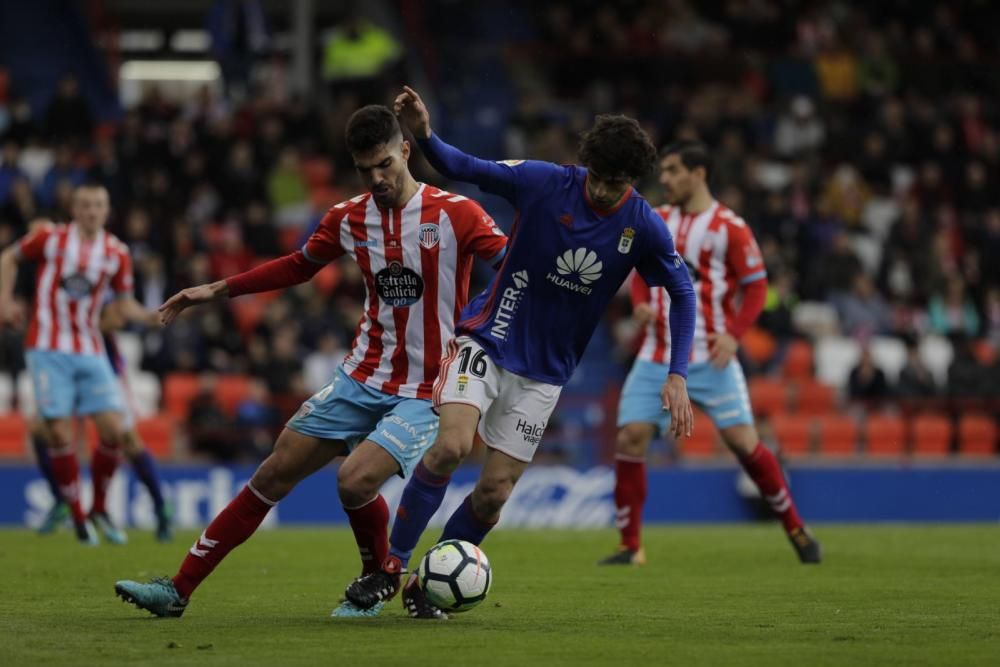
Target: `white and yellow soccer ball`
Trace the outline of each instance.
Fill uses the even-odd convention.
[[[468,542],[459,540],[447,540],[436,545],[427,552],[420,563],[418,573],[420,586],[431,603],[449,613],[465,612],[476,606],[486,598],[492,583],[492,570],[487,557],[479,547]]]

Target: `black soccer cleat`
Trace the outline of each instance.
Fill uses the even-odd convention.
[[[419,583],[418,573],[413,573],[403,590],[402,599],[404,608],[412,619],[448,620],[448,615],[429,601]]]
[[[597,565],[645,565],[646,561],[645,553],[643,549],[632,550],[622,546],[617,552],[599,561]]]
[[[345,598],[361,610],[371,609],[379,603],[392,599],[398,592],[400,585],[400,578],[403,571],[401,563],[397,557],[389,556],[383,565],[382,569],[355,579],[345,590]]]
[[[816,564],[820,563],[822,559],[821,550],[821,545],[808,530],[804,526],[788,532],[788,537],[798,556],[800,561],[804,564]]]

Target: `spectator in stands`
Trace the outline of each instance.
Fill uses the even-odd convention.
[[[330,331],[319,338],[317,349],[306,357],[303,368],[305,387],[309,393],[314,393],[320,390],[333,376],[333,370],[343,361],[346,351],[340,344],[338,337]]]
[[[27,178],[22,176],[16,179],[11,185],[10,196],[7,202],[0,210],[0,224],[10,227],[16,238],[27,232],[29,223],[41,215],[41,209],[37,206],[35,197]]]
[[[848,293],[833,298],[840,322],[841,330],[846,336],[862,337],[889,333],[891,328],[890,310],[884,299],[877,292],[871,278],[861,270],[854,277],[852,290]]]
[[[976,340],[958,333],[952,339],[954,350],[954,357],[948,370],[947,387],[949,396],[953,398],[977,398],[990,396],[990,392],[995,389],[994,369],[983,365],[977,357],[976,350]]]
[[[335,94],[339,88],[352,90],[358,96],[361,104],[376,101],[380,85],[379,78],[383,72],[399,59],[402,53],[402,47],[388,31],[368,21],[358,14],[354,14],[326,35],[323,50],[322,74],[325,80]]]
[[[787,158],[798,158],[816,151],[822,147],[826,134],[823,122],[816,114],[815,105],[812,100],[805,96],[799,96],[792,101],[787,112],[778,119],[774,140],[774,145],[778,154]]]
[[[278,411],[273,407],[266,383],[257,378],[250,381],[248,393],[236,408],[235,424],[238,440],[238,448],[243,456],[254,461],[260,461],[269,454],[281,423]]]
[[[956,334],[972,337],[978,335],[980,326],[980,319],[973,302],[967,298],[964,284],[960,276],[952,275],[948,279],[943,292],[938,292],[931,297],[929,308],[929,325],[932,332],[945,336]]]
[[[238,444],[233,437],[231,420],[225,415],[216,397],[217,377],[209,372],[199,376],[199,391],[191,403],[188,422],[192,450],[197,453],[206,454],[216,461],[231,462],[237,458],[239,453]]]
[[[67,142],[72,146],[81,146],[87,144],[91,138],[94,125],[94,119],[89,105],[81,93],[79,83],[75,76],[70,75],[65,77],[59,82],[57,91],[45,114],[44,126],[47,139],[57,143]]]
[[[906,348],[906,361],[900,372],[896,390],[899,397],[905,399],[934,397],[938,392],[938,387],[932,374],[924,363],[920,353],[918,341],[915,336],[907,336],[905,340]]]
[[[54,163],[45,175],[37,191],[38,200],[41,206],[47,208],[59,206],[58,197],[58,190],[61,184],[68,183],[71,189],[83,183],[86,177],[85,171],[75,164],[73,148],[69,143],[63,143],[56,148]]]
[[[0,154],[0,207],[5,206],[9,199],[12,186],[15,181],[26,176],[18,164],[20,153],[20,149],[17,143],[13,140],[8,138],[3,144]]]
[[[869,346],[867,344],[862,347],[860,360],[850,373],[848,385],[848,397],[853,401],[863,402],[870,405],[877,405],[891,396],[891,390],[884,371],[876,366]]]

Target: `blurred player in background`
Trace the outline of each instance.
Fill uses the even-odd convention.
[[[26,339],[26,362],[32,379],[38,413],[45,422],[52,478],[58,486],[59,496],[67,503],[79,541],[90,545],[98,544],[92,524],[112,543],[125,542],[125,534],[112,523],[105,509],[106,492],[127,442],[123,418],[123,396],[103,344],[99,323],[100,313],[109,284],[116,298],[113,305],[129,320],[155,322],[155,313],[149,313],[134,299],[131,257],[127,246],[105,229],[110,212],[109,194],[103,186],[86,184],[75,188],[72,203],[73,220],[68,224],[42,225],[0,254],[0,321],[17,323],[21,316],[12,298],[19,263],[26,260],[40,263],[31,320]],[[94,496],[91,511],[85,515],[79,498],[79,466],[74,447],[74,416],[89,416],[94,420],[102,445],[94,450],[92,465]]]
[[[450,518],[441,537],[480,544],[499,519],[501,509],[535,453],[563,386],[570,378],[612,297],[634,268],[651,284],[665,286],[674,302],[669,321],[674,341],[669,375],[662,379],[662,405],[675,410],[674,435],[689,435],[693,418],[685,384],[687,360],[694,327],[695,299],[688,273],[674,246],[668,228],[631,185],[651,169],[657,153],[637,122],[624,116],[599,116],[593,128],[584,134],[580,150],[581,167],[520,160],[495,163],[464,154],[432,134],[429,112],[416,92],[407,87],[396,99],[395,108],[419,141],[431,164],[448,178],[476,183],[485,191],[505,197],[518,211],[507,256],[487,290],[475,298],[463,313],[435,389],[434,402],[441,415],[440,433],[404,489],[392,533],[390,553],[382,568],[350,585],[345,596],[363,609],[395,596],[403,573],[425,527],[442,502],[452,473],[470,452],[477,437],[487,446],[486,459],[474,490]],[[411,617],[446,618],[420,591],[418,577],[412,576],[403,591],[403,603]]]
[[[736,355],[740,336],[754,323],[764,306],[768,283],[762,258],[749,226],[737,214],[713,198],[707,183],[711,175],[711,155],[700,142],[684,141],[670,145],[661,153],[660,178],[669,204],[656,209],[676,239],[677,249],[691,273],[698,301],[696,326],[688,382],[692,401],[706,411],[725,441],[782,524],[802,563],[817,563],[821,560],[820,546],[802,522],[777,459],[760,440],[755,427],[746,381]],[[672,414],[662,411],[657,390],[670,372],[671,337],[666,322],[672,302],[665,289],[650,289],[640,275],[633,275],[632,290],[636,321],[644,327],[644,338],[638,357],[627,379],[620,399],[616,448],[616,521],[621,537],[620,549],[600,564],[644,564],[645,554],[640,541],[641,515],[646,496],[645,456],[652,438],[668,430]]]
[[[507,238],[475,201],[415,181],[408,168],[410,148],[393,113],[384,106],[371,105],[356,111],[347,123],[346,144],[368,192],[331,208],[303,249],[226,280],[183,290],[160,307],[167,325],[185,308],[212,300],[288,287],[307,281],[330,262],[348,253],[360,266],[366,285],[366,305],[352,349],[328,384],[304,403],[278,438],[273,451],[234,500],[217,515],[190,550],[175,576],[146,583],[119,580],[115,590],[121,597],[159,616],[181,616],[194,590],[232,550],[251,536],[271,509],[303,479],[341,455],[347,457],[338,470],[338,492],[358,544],[364,575],[377,570],[388,554],[388,508],[379,488],[394,474],[406,477],[433,441],[439,424],[429,400],[447,342],[452,336],[456,319],[466,303],[474,257],[498,263],[506,251]],[[346,602],[333,613],[338,616],[373,615],[380,609],[358,610]]]
[[[157,522],[155,534],[159,541],[166,542],[172,540],[172,510],[164,498],[155,461],[146,449],[136,429],[134,409],[128,384],[126,362],[118,346],[114,331],[124,327],[126,321],[119,308],[108,306],[102,310],[101,327],[105,349],[113,370],[118,379],[123,396],[123,416],[125,432],[125,447],[123,454],[129,461],[137,478],[141,481],[147,490],[153,503]],[[49,445],[48,433],[44,421],[37,418],[31,421],[32,443],[39,469],[48,483],[54,499],[54,504],[37,530],[41,535],[55,532],[69,517],[69,507],[59,490],[54,474],[48,451]],[[114,535],[119,543],[125,542],[125,535]],[[159,314],[154,312],[150,315],[158,320]],[[92,471],[92,479],[98,479],[98,475]]]

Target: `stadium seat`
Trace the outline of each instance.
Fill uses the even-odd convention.
[[[948,339],[940,336],[929,335],[922,338],[919,345],[919,353],[922,360],[934,376],[936,383],[941,386],[946,385],[948,369],[954,356],[953,346]]]
[[[796,331],[814,338],[819,338],[835,334],[838,330],[838,317],[835,308],[827,302],[805,301],[796,305],[792,312],[792,323]]]
[[[679,439],[678,444],[681,455],[685,458],[708,458],[716,456],[718,452],[717,443],[718,437],[711,419],[699,409],[694,408],[694,424],[692,436]]]
[[[899,374],[906,362],[907,353],[905,344],[897,338],[880,336],[873,338],[870,342],[870,349],[874,364],[885,373],[888,381],[894,383],[898,380]]]
[[[231,309],[236,326],[244,340],[249,340],[265,312],[268,301],[259,294],[253,294],[234,299],[230,303]]]
[[[755,415],[768,416],[786,411],[787,405],[788,384],[780,379],[758,376],[750,379],[748,386]]]
[[[880,457],[900,457],[906,452],[906,424],[900,416],[888,415],[872,415],[867,418],[864,430],[865,450],[868,455]]]
[[[143,353],[143,344],[140,335],[133,332],[123,331],[115,334],[114,338],[127,367],[131,369],[140,369]]]
[[[981,365],[988,367],[993,365],[997,358],[997,351],[992,342],[988,339],[977,340],[974,346],[974,352],[977,359]]]
[[[166,412],[180,421],[186,421],[190,408],[191,402],[199,391],[199,380],[197,375],[192,373],[171,373],[166,376],[163,387],[164,407]]]
[[[836,391],[832,387],[815,381],[807,380],[798,384],[796,395],[796,410],[801,413],[811,415],[825,415],[831,413],[836,407]]]
[[[811,344],[805,340],[797,339],[790,342],[782,367],[782,375],[787,378],[797,379],[812,378],[814,369],[813,366],[813,349]]]
[[[0,457],[12,457],[23,458],[27,454],[28,426],[26,421],[20,414],[13,413],[0,416]]]
[[[758,366],[762,366],[768,362],[774,355],[777,345],[773,336],[766,331],[757,327],[751,327],[743,336],[740,340],[740,346],[743,354],[751,361]]]
[[[137,422],[137,430],[147,449],[158,459],[167,459],[172,458],[176,431],[176,421],[170,414],[159,414],[152,417],[142,419]]]
[[[316,188],[328,186],[332,182],[333,170],[333,165],[329,159],[321,158],[311,158],[302,161],[301,166],[302,177],[310,188]]]
[[[860,347],[857,342],[851,339],[837,336],[828,336],[818,340],[815,345],[816,369],[816,380],[841,390],[846,387],[850,372],[856,365],[860,357]]]
[[[16,408],[17,412],[23,415],[33,415],[35,411],[34,391],[32,381],[29,373],[25,370],[18,374],[15,385],[16,391]]]
[[[12,412],[14,406],[15,388],[14,381],[8,373],[0,373],[0,415],[4,415]]]
[[[959,452],[966,456],[995,456],[997,452],[996,447],[998,430],[996,420],[987,415],[975,414],[964,414],[959,423]]]
[[[249,394],[250,388],[250,380],[249,376],[243,375],[225,375],[219,377],[215,393],[217,399],[224,412],[229,415],[235,414],[236,408],[241,401]]]
[[[160,408],[161,390],[160,381],[155,374],[145,371],[139,371],[129,375],[128,382],[132,403],[136,418],[144,418],[158,413]]]
[[[770,419],[777,442],[782,453],[788,456],[801,456],[810,454],[812,447],[812,417],[795,414],[780,413],[773,415]]]
[[[817,422],[819,441],[819,452],[825,456],[838,457],[856,455],[859,430],[857,422],[852,417],[836,414],[822,417]]]
[[[913,418],[911,422],[911,435],[913,446],[913,453],[918,456],[933,457],[939,457],[949,455],[953,429],[951,420],[944,416],[933,414],[922,414]]]

